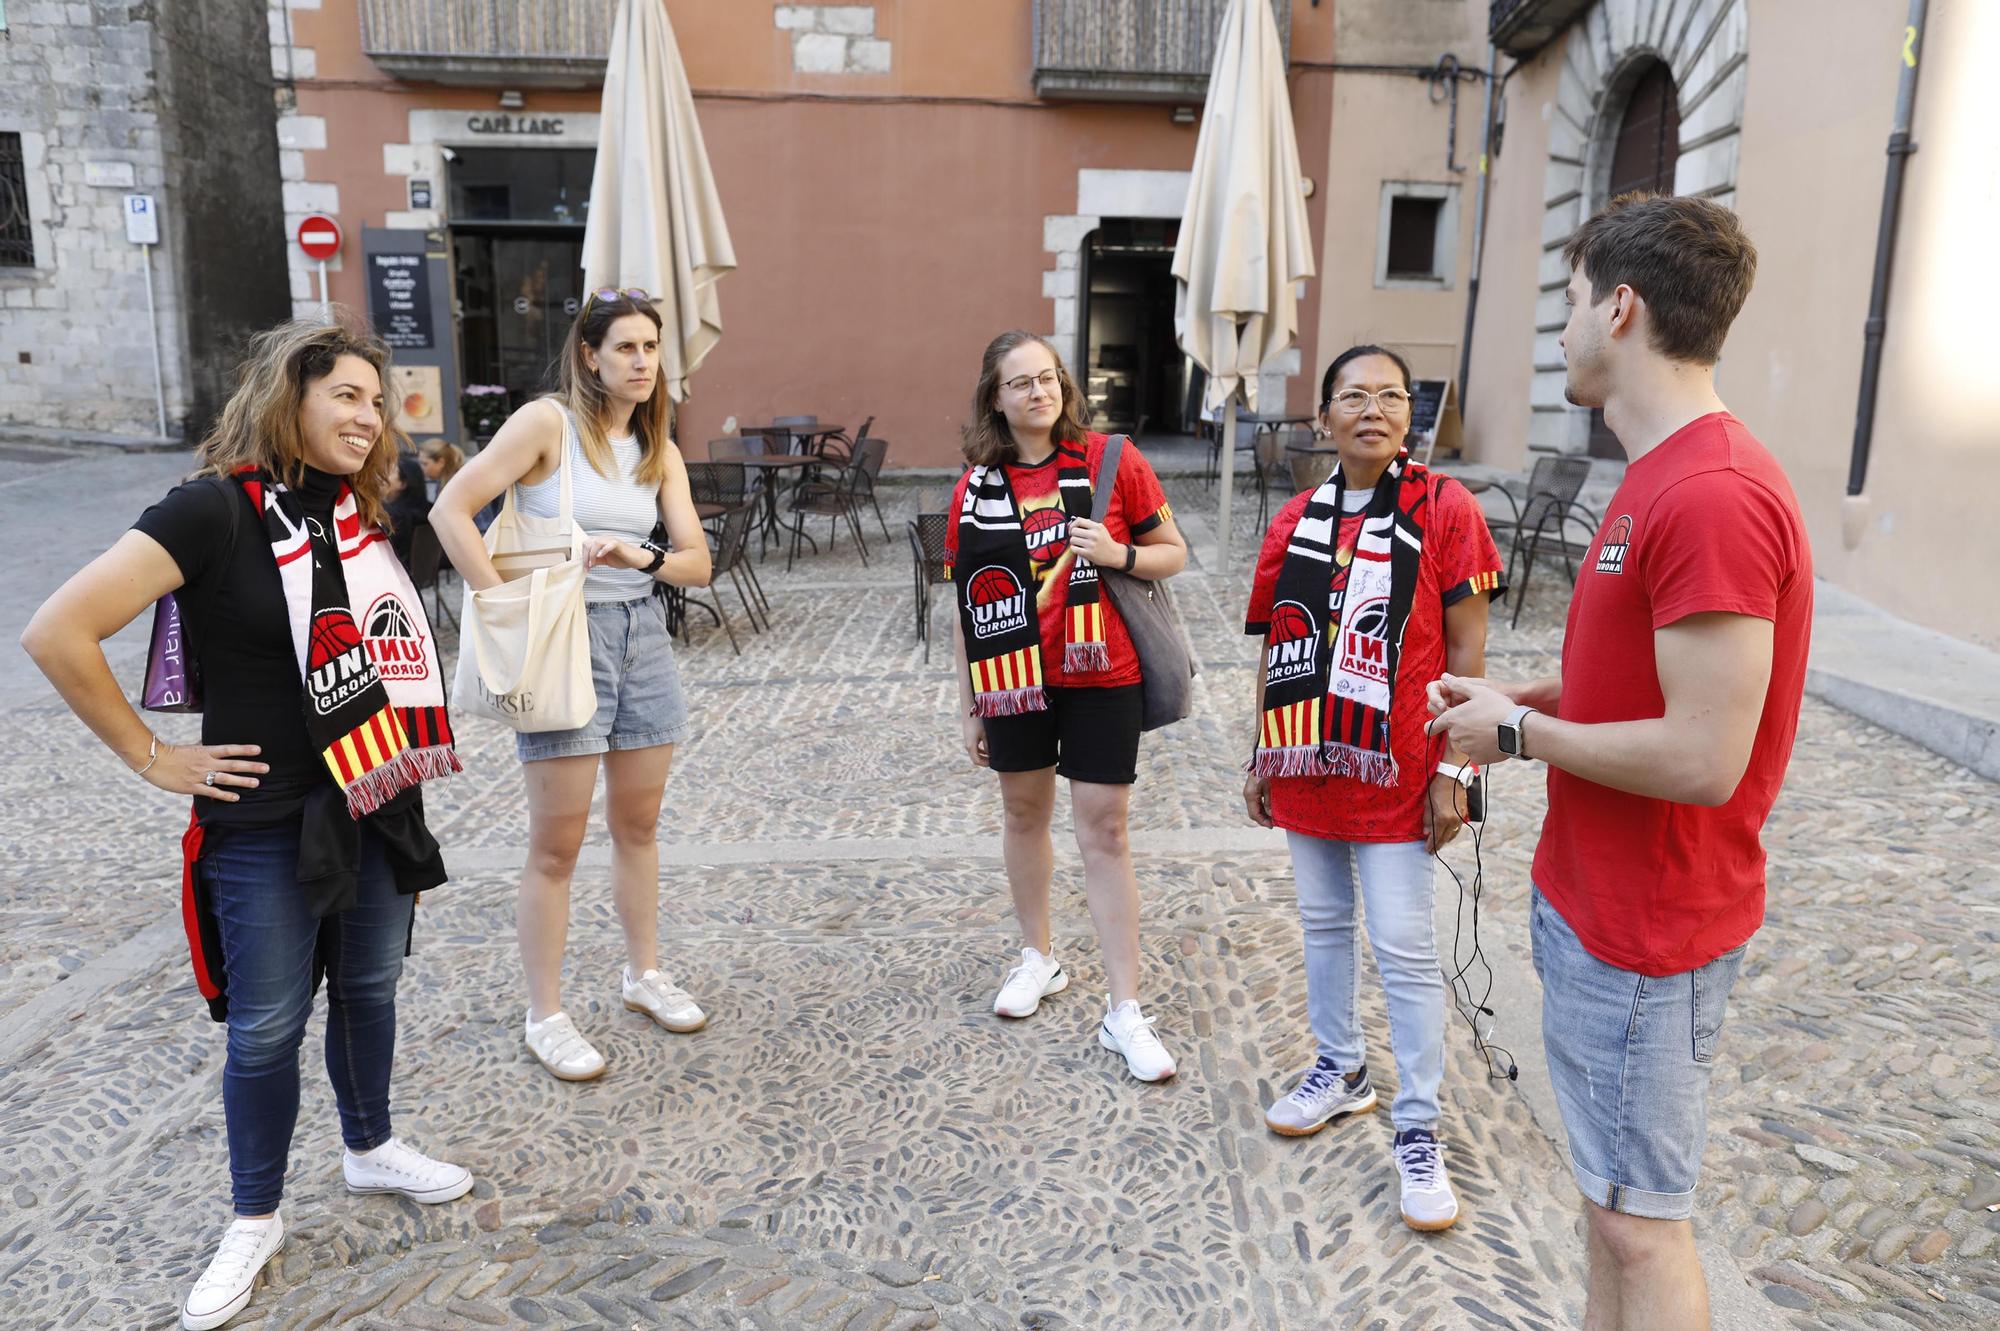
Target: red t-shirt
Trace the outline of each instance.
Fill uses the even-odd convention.
[[[1422,512],[1423,542],[1418,584],[1405,630],[1391,702],[1390,746],[1400,774],[1396,786],[1384,787],[1346,777],[1274,777],[1269,787],[1272,818],[1279,827],[1326,839],[1360,842],[1404,842],[1422,839],[1425,792],[1443,752],[1443,739],[1426,737],[1426,687],[1446,670],[1444,610],[1470,594],[1502,591],[1503,565],[1477,501],[1463,486],[1432,472],[1432,493]],[[1280,509],[1266,533],[1254,578],[1245,631],[1261,639],[1265,635],[1287,547],[1312,495],[1306,491]],[[1337,546],[1350,551],[1358,539],[1363,513],[1343,516]]]
[[[1059,453],[1033,466],[1003,465],[1025,527],[1033,538],[1030,551],[1041,631],[1044,683],[1064,687],[1106,687],[1136,684],[1143,680],[1135,647],[1108,594],[1100,596],[1110,669],[1070,675],[1064,668],[1066,636],[1065,613],[1067,580],[1074,561],[1067,540],[1067,518],[1058,493]],[[1124,543],[1157,527],[1172,514],[1155,472],[1130,440],[1123,449],[1112,498],[1103,523],[1110,537]],[[944,555],[947,577],[957,562],[959,533],[958,520],[970,474],[969,469],[958,481],[951,500]],[[1109,436],[1093,432],[1087,435],[1084,453],[1094,489]],[[1047,509],[1054,517],[1039,517]]]
[[[1779,465],[1738,419],[1717,412],[1691,422],[1630,466],[1579,572],[1568,615],[1562,659],[1561,718],[1586,724],[1657,718],[1665,713],[1654,653],[1654,632],[1696,612],[1724,612],[1766,619],[1774,623],[1771,674],[1746,773],[1730,801],[1717,808],[1702,807],[1620,792],[1553,768],[1548,771],[1549,808],[1534,863],[1534,881],[1591,954],[1612,965],[1656,977],[1695,969],[1747,941],[1763,921],[1766,863],[1759,833],[1781,786],[1795,736],[1806,670],[1813,601],[1811,551],[1795,496]],[[1525,728],[1533,754],[1533,720]]]

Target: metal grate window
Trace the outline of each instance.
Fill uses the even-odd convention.
[[[0,267],[33,267],[35,262],[26,188],[22,139],[18,132],[0,132]]]

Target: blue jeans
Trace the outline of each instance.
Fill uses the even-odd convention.
[[[1444,984],[1436,952],[1431,858],[1422,841],[1399,843],[1344,842],[1288,832],[1304,941],[1309,1018],[1321,1055],[1347,1074],[1364,1064],[1366,1052],[1358,1013],[1360,965],[1355,917],[1357,898],[1365,902],[1365,924],[1383,983],[1399,1081],[1391,1115],[1396,1129],[1435,1128],[1439,1117],[1437,1097],[1443,1074]]]
[[[228,998],[226,1059],[223,1092],[235,1213],[251,1217],[273,1211],[280,1201],[300,1096],[299,1050],[312,1005],[311,981],[315,951],[324,958],[329,1010],[324,1060],[337,1100],[343,1141],[357,1153],[380,1145],[390,1138],[389,1087],[396,1028],[395,995],[413,919],[414,898],[398,892],[381,843],[366,827],[361,829],[358,900],[352,909],[320,919],[312,916],[295,879],[301,828],[295,823],[227,830],[199,862],[220,931]]]
[[[1531,897],[1532,958],[1543,987],[1543,1037],[1550,1079],[1566,1131],[1574,1179],[1588,1200],[1606,1209],[1653,1220],[1689,1219],[1706,1139],[1707,1091],[1729,997],[1748,947],[1738,947],[1693,970],[1665,976],[1648,976],[1612,966],[1589,953],[1559,913],[1537,889]]]

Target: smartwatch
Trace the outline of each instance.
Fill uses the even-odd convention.
[[[1524,757],[1524,745],[1523,726],[1526,715],[1536,712],[1535,708],[1525,705],[1518,705],[1498,724],[1497,745],[1500,751],[1510,757]]]
[[[640,571],[649,576],[653,575],[662,566],[667,555],[667,550],[649,540],[644,540],[639,543],[641,547],[653,551],[653,560]]]
[[[1478,779],[1480,770],[1477,764],[1469,761],[1461,767],[1446,761],[1440,761],[1436,769],[1437,774],[1450,777],[1468,788]]]
[[[1127,554],[1124,561],[1123,570],[1128,575],[1132,573],[1136,565],[1137,551],[1136,544],[1127,542]]]

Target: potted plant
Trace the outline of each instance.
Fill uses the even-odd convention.
[[[509,390],[505,386],[496,384],[472,384],[465,387],[461,395],[461,416],[464,431],[482,446],[497,432],[510,413],[511,407]]]

